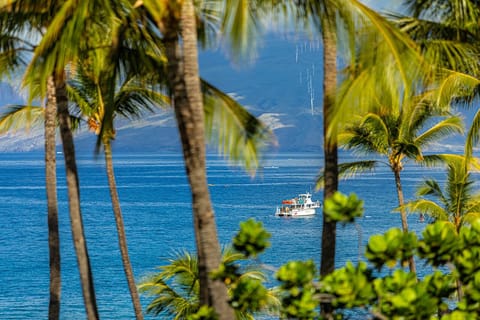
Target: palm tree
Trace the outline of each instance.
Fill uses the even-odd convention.
[[[439,0],[441,1],[422,1],[404,0],[404,6],[406,13],[411,16],[391,15],[395,22],[417,42],[422,50],[422,54],[434,64],[448,69],[463,72],[472,75],[478,75],[480,71],[477,58],[480,49],[476,43],[480,37],[480,29],[477,23],[480,16],[480,12],[477,1]]]
[[[168,60],[167,77],[180,135],[187,174],[191,188],[194,226],[199,266],[200,296],[200,304],[213,306],[220,319],[233,319],[233,310],[228,303],[226,287],[221,281],[211,279],[210,273],[220,266],[220,249],[213,210],[211,203],[206,176],[205,157],[204,125],[198,66],[196,19],[192,0],[188,0],[183,2],[169,1],[165,8],[148,7],[153,3],[145,3],[156,19],[157,25],[163,37],[166,56]],[[182,47],[179,42],[180,33],[182,40]],[[157,12],[158,9],[164,9],[161,13]]]
[[[324,158],[324,167],[325,187],[323,196],[324,201],[332,196],[338,190],[338,149],[335,134],[331,135],[327,134],[332,127],[331,119],[333,111],[335,107],[335,95],[337,88],[337,66],[336,62],[337,56],[336,18],[337,12],[335,8],[328,0],[323,3],[321,21],[323,49],[324,50],[323,59],[324,72],[323,73],[323,111],[324,121],[323,126]],[[335,253],[336,241],[332,241],[336,236],[336,222],[324,218],[322,228],[322,249],[320,275],[325,276],[333,271],[335,267]],[[324,305],[322,309],[329,308],[328,305]],[[326,217],[325,212],[322,216]]]
[[[124,270],[134,309],[136,319],[143,319],[142,309],[137,289],[129,256],[123,217],[121,210],[114,171],[111,142],[114,137],[115,132],[112,125],[112,130],[107,134],[104,130],[101,140],[103,148],[110,193],[118,237],[119,246]],[[109,94],[104,92],[105,87],[114,88],[102,85],[102,79],[90,78],[86,75],[83,66],[79,66],[78,72],[75,78],[70,81],[69,94],[70,92],[72,102],[81,110],[83,115],[88,117],[88,127],[99,136],[104,113],[105,99]],[[142,110],[150,110],[157,105],[163,105],[167,102],[165,96],[161,94],[141,86],[141,82],[132,77],[127,77],[121,85],[116,90],[113,103],[114,105],[115,115],[119,114],[126,117],[132,118],[141,116]],[[91,66],[96,70],[101,70],[101,66],[97,65]],[[95,73],[88,73],[92,75]]]
[[[445,155],[447,166],[447,179],[445,182],[443,190],[438,182],[434,179],[426,179],[417,187],[417,195],[419,198],[409,202],[404,205],[404,210],[428,215],[435,220],[446,221],[452,225],[458,233],[463,225],[472,223],[480,217],[480,193],[475,191],[473,187],[475,182],[471,175],[471,171],[478,171],[480,168],[478,158],[473,158],[470,156]],[[457,278],[457,285],[458,299],[460,300],[463,295],[462,285],[461,281]]]
[[[408,226],[406,212],[403,208],[405,202],[400,175],[407,160],[411,159],[418,162],[429,163],[440,159],[436,155],[423,155],[422,150],[436,141],[450,134],[463,132],[462,121],[460,117],[447,114],[437,109],[425,98],[419,97],[399,110],[393,110],[381,104],[383,98],[379,98],[379,105],[371,108],[373,109],[363,116],[359,116],[351,125],[347,125],[344,131],[339,134],[339,143],[348,150],[353,150],[358,153],[370,155],[375,154],[386,159],[384,160],[367,160],[340,164],[339,169],[340,175],[345,177],[359,172],[373,170],[378,164],[385,164],[390,168],[394,176],[401,216],[402,228],[404,232],[408,232]],[[415,272],[414,261],[410,261],[410,271]],[[323,177],[319,177],[319,187],[323,182]]]
[[[30,90],[31,101],[37,94],[42,97],[47,92],[55,92],[55,99],[57,106],[57,119],[59,124],[65,162],[71,228],[80,276],[83,298],[88,319],[98,319],[98,311],[90,262],[85,237],[80,205],[79,180],[75,157],[75,152],[71,126],[66,88],[66,66],[75,61],[74,57],[78,55],[80,48],[84,48],[85,43],[78,37],[69,44],[69,50],[64,50],[68,36],[73,35],[79,25],[85,26],[94,34],[98,32],[98,28],[92,28],[95,24],[85,20],[88,17],[97,17],[104,13],[96,10],[91,1],[84,1],[77,3],[51,1],[47,4],[26,0],[17,0],[8,5],[10,12],[16,13],[21,18],[36,24],[39,29],[46,32],[41,35],[39,44],[35,48],[34,54],[24,75],[24,83]],[[57,38],[60,33],[55,30],[59,27],[64,28],[61,39]],[[53,81],[47,82],[50,77]],[[39,13],[40,18],[34,14]],[[71,54],[73,50],[76,54]]]
[[[477,61],[480,50],[478,43],[480,36],[480,29],[477,23],[480,17],[480,11],[477,1],[442,0],[438,1],[422,1],[404,0],[405,7],[411,16],[393,16],[397,24],[417,42],[422,50],[422,54],[435,65],[448,70],[444,88],[439,94],[442,103],[459,102],[469,105],[478,97],[480,81],[480,66]],[[480,111],[474,115],[466,142],[465,156],[472,157],[473,149],[480,139]]]
[[[322,37],[323,49],[324,77],[323,81],[324,91],[323,115],[324,147],[324,162],[323,175],[325,179],[324,200],[332,195],[338,187],[338,171],[337,128],[350,115],[362,110],[367,110],[369,105],[375,102],[378,94],[375,87],[370,90],[364,90],[365,77],[369,78],[372,84],[377,83],[392,84],[392,74],[398,74],[394,79],[399,86],[403,85],[403,92],[405,96],[410,96],[412,86],[418,85],[418,81],[413,80],[422,69],[420,56],[412,41],[377,13],[358,1],[354,0],[328,1],[301,1],[299,7],[299,14],[300,22],[311,21]],[[335,241],[336,227],[335,223],[324,219],[323,223],[322,234],[321,276],[325,276],[334,270],[335,254]],[[349,66],[347,70],[354,71],[347,75],[337,73],[338,46],[340,43],[345,50],[346,62]],[[342,80],[343,87],[338,87],[338,80]]]
[[[457,233],[464,224],[470,223],[480,217],[480,192],[475,192],[474,185],[474,180],[471,173],[479,170],[477,158],[470,159],[471,163],[467,164],[468,159],[463,156],[451,156],[447,164],[447,179],[442,190],[440,183],[434,179],[426,179],[418,186],[416,195],[421,198],[407,202],[404,207],[409,211],[428,215],[435,220],[447,221],[453,225]]]
[[[121,40],[127,30],[120,32],[113,32],[120,40],[114,40],[118,45],[118,53],[114,52],[115,46],[104,45],[99,48],[108,48],[107,59],[100,57],[105,55],[105,49],[101,49],[103,54],[94,53],[86,60],[88,65],[77,64],[74,80],[69,81],[69,89],[70,99],[82,108],[82,113],[88,117],[89,126],[100,136],[100,140],[103,144],[112,201],[116,220],[122,259],[137,318],[141,318],[141,309],[133,278],[126,245],[126,240],[113,170],[110,139],[114,138],[113,117],[116,113],[125,116],[138,116],[138,106],[148,110],[153,98],[157,102],[165,104],[165,96],[145,88],[146,83],[137,82],[134,74],[142,74],[143,78],[155,78],[145,72],[156,75],[156,83],[165,81],[157,71],[161,66],[161,57],[157,57],[153,63],[156,69],[148,69],[143,66],[142,70],[136,70],[141,63],[132,61],[132,57],[141,60],[142,52],[132,53],[135,48],[124,46]],[[209,134],[213,139],[216,135],[223,146],[223,151],[237,158],[244,156],[247,167],[255,167],[258,163],[258,141],[263,141],[270,136],[265,127],[256,119],[233,100],[208,83],[202,82],[202,89],[205,102],[206,120]],[[109,67],[104,65],[105,61],[110,65],[123,61],[124,67],[114,67],[124,72],[130,68],[130,75],[123,75],[123,83],[115,94],[113,103],[107,101],[112,95],[107,90],[114,89],[114,86],[106,86]],[[21,110],[13,109],[10,114],[4,115],[5,119],[21,118]],[[106,117],[106,110],[114,110],[114,114],[110,113],[110,118]],[[131,44],[133,39],[129,38],[127,44]],[[220,121],[224,125],[217,125]],[[155,50],[150,49],[148,54]],[[106,118],[109,123],[105,125]],[[85,70],[90,67],[90,71]]]
[[[57,112],[56,105],[56,93],[51,91],[54,87],[52,83],[54,78],[49,78],[49,82],[48,86],[50,89],[47,95],[47,104],[45,110],[45,123],[44,127],[45,133],[45,160],[46,172],[45,170],[48,213],[48,217],[50,269],[50,289],[49,320],[59,319],[60,313],[61,274],[60,269],[60,244],[58,218],[56,166],[56,116]]]
[[[45,115],[44,119],[45,151],[45,166],[46,188],[49,249],[50,287],[49,310],[49,319],[59,319],[60,313],[61,285],[60,241],[59,236],[57,195],[56,160],[56,140],[55,135],[57,107],[55,88],[53,82],[53,77],[47,79],[49,89],[46,95]],[[38,11],[32,10],[29,17],[32,21],[26,20],[20,15],[16,15],[20,11],[19,7],[12,5],[6,5],[0,8],[0,28],[2,31],[2,37],[0,37],[0,73],[18,70],[28,62],[27,53],[31,54],[34,50],[35,44],[27,39],[25,30],[35,30],[35,34],[41,34],[41,25],[33,19],[34,13],[39,22],[42,15]],[[31,117],[30,113],[27,109],[27,117]]]
[[[147,307],[147,313],[171,317],[175,319],[186,319],[187,316],[197,312],[200,307],[199,296],[199,282],[198,259],[193,255],[185,250],[181,252],[176,252],[174,258],[168,260],[168,264],[159,267],[160,272],[145,277],[139,285],[139,290],[154,298]],[[222,263],[229,264],[240,261],[245,259],[243,254],[236,252],[230,247],[225,247],[222,251]],[[280,303],[273,290],[269,290],[268,295],[268,301],[261,312],[266,312],[270,313],[278,310]],[[244,278],[265,281],[266,277],[263,270],[250,266],[245,271],[241,277]],[[252,311],[242,312],[236,310],[236,319],[254,319]],[[231,295],[231,283],[229,289],[229,295]]]

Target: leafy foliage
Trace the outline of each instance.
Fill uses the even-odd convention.
[[[216,315],[215,310],[211,307],[206,306],[202,306],[196,313],[187,316],[187,320],[218,320],[218,316]]]
[[[317,315],[316,307],[317,309],[318,300],[315,296],[315,287],[313,283],[316,273],[316,267],[312,260],[304,262],[302,261],[291,261],[281,267],[277,273],[277,279],[281,282],[280,287],[281,293],[282,308],[281,312],[282,316],[288,319],[312,319]]]
[[[458,230],[461,225],[467,224],[475,220],[479,217],[480,209],[480,194],[474,190],[474,181],[472,175],[473,170],[478,171],[476,167],[477,158],[471,158],[460,156],[447,158],[447,178],[443,187],[435,179],[426,179],[417,187],[417,194],[420,198],[411,201],[405,205],[406,209],[412,212],[417,212],[431,216],[435,220],[448,221]]]
[[[248,257],[257,257],[269,244],[268,239],[270,235],[263,227],[261,223],[252,219],[241,223],[239,231],[233,239],[234,247],[224,247],[221,266],[212,274],[212,278],[222,280],[227,285],[231,304],[235,311],[237,319],[253,319],[253,313],[263,313],[276,312],[280,303],[276,296],[276,290],[266,288],[263,284],[267,278],[264,270],[248,261]],[[199,281],[197,257],[185,251],[177,253],[175,258],[169,259],[166,265],[159,267],[160,271],[144,278],[138,287],[140,291],[154,297],[147,309],[147,313],[165,316],[172,316],[176,319],[194,319],[215,320],[216,316],[211,309],[199,305]]]
[[[477,319],[480,315],[480,233],[480,219],[462,227],[459,232],[449,222],[439,221],[426,226],[419,241],[413,232],[404,232],[397,228],[392,228],[384,234],[372,236],[367,244],[365,256],[369,262],[360,262],[356,265],[351,262],[322,278],[318,278],[317,269],[313,261],[289,261],[278,269],[275,277],[279,282],[278,290],[281,303],[280,315],[282,319],[318,319],[320,303],[329,301],[334,310],[333,319],[343,319],[348,311],[369,313],[376,319]],[[264,290],[252,282],[244,284],[237,282],[237,289],[233,293],[234,308],[242,310],[245,306],[254,306],[255,302],[249,295],[256,295]],[[331,211],[342,217],[342,213],[355,212],[360,208],[361,202],[356,197],[337,194],[336,199],[331,201],[329,205]],[[433,267],[432,272],[419,279],[415,273],[408,272],[403,269],[409,259],[416,255],[418,260],[423,260],[425,265]],[[255,234],[262,234],[262,227],[260,223],[249,222],[242,224],[242,233],[251,226]],[[252,241],[261,240],[261,237],[247,237]],[[235,268],[236,277],[240,276],[240,268]],[[340,221],[353,221],[354,218],[343,219]],[[454,303],[455,296],[459,301]]]
[[[356,195],[353,193],[347,196],[337,191],[333,196],[325,200],[324,207],[324,212],[327,219],[335,221],[344,223],[353,222],[355,218],[363,216],[363,201],[358,199]]]
[[[233,245],[236,250],[242,253],[247,257],[253,256],[253,258],[270,246],[269,239],[271,235],[265,231],[261,222],[257,222],[253,219],[248,220],[240,223],[240,232],[234,237],[233,241]]]
[[[370,238],[366,250],[365,256],[370,261],[380,270],[385,265],[390,268],[394,268],[399,260],[403,267],[408,263],[408,261],[413,255],[413,251],[417,244],[417,238],[414,232],[404,232],[397,228],[392,228],[382,235],[375,235]]]

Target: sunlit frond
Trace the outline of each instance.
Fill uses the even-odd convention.
[[[436,180],[432,179],[425,179],[417,188],[416,195],[419,196],[423,196],[430,195],[435,197],[445,202],[446,199],[442,191],[440,186]]]
[[[161,108],[165,109],[170,107],[170,98],[166,95],[160,92],[141,86],[137,86],[134,84],[132,85],[124,86],[119,90],[115,96],[115,109],[117,113],[126,118],[138,118],[147,111],[150,112],[154,112],[156,108]]]
[[[338,95],[336,112],[333,121],[340,124],[345,121],[346,115],[350,115],[352,111],[363,112],[376,105],[381,105],[392,110],[400,110],[402,102],[413,97],[424,79],[431,80],[431,70],[424,61],[416,44],[404,33],[399,30],[383,17],[358,1],[342,1],[342,5],[357,11],[357,29],[361,31],[355,34],[357,43],[350,59],[350,64],[347,69]]]
[[[438,83],[436,87],[434,99],[437,105],[441,106],[448,105],[453,101],[462,99],[470,97],[476,93],[476,89],[480,84],[480,79],[470,75],[463,73],[455,71],[449,70],[445,70],[439,74],[439,78]]]
[[[480,212],[470,212],[466,214],[462,217],[462,224],[472,224],[476,221],[480,219]]]
[[[3,134],[9,131],[26,130],[33,127],[43,126],[44,118],[44,108],[37,106],[11,105],[7,107],[7,110],[0,115],[0,134]]]
[[[449,215],[446,210],[433,201],[424,199],[418,199],[405,204],[404,207],[405,209],[412,213],[417,213],[426,215],[430,216],[437,220],[449,221]]]
[[[269,143],[275,143],[272,132],[259,120],[251,114],[233,99],[216,88],[203,80],[202,85],[202,89],[204,100],[206,133],[210,140],[217,142],[221,153],[226,155],[232,160],[237,162],[241,161],[252,173],[258,167],[260,150]]]
[[[154,273],[144,277],[138,285],[139,291],[153,298],[147,307],[147,313],[152,313],[156,315],[170,316],[174,319],[184,319],[187,314],[195,313],[199,309],[198,262],[198,256],[182,249],[181,251],[175,251],[173,257],[168,259],[166,264],[158,267],[159,272]],[[224,246],[222,249],[222,262],[226,264],[237,263],[245,259],[244,255],[233,250],[231,246]],[[262,269],[257,266],[244,265],[243,271],[241,277],[265,281],[267,276]],[[269,290],[267,297],[268,302],[264,306],[263,311],[277,311],[280,303],[275,290]],[[253,315],[248,312],[237,312],[237,319],[253,319]]]
[[[472,157],[474,147],[478,145],[478,143],[480,140],[480,110],[475,113],[475,114],[472,120],[471,121],[471,125],[468,132],[467,131],[467,136],[465,144],[465,156],[468,158]]]
[[[395,21],[402,30],[410,35],[419,45],[422,49],[423,57],[432,64],[453,70],[459,70],[471,74],[478,74],[480,66],[476,58],[478,50],[475,44],[476,43],[475,34],[468,30],[466,25],[462,26],[458,24],[454,25],[450,24],[446,20],[439,19],[435,21],[412,17],[407,17],[396,15],[389,16]],[[434,16],[426,17],[430,18]]]
[[[358,153],[365,154],[372,153],[387,154],[390,146],[391,133],[388,125],[383,118],[376,114],[372,113],[369,113],[362,118],[361,122],[346,127],[339,135],[339,144],[348,150],[352,150]]]
[[[414,143],[420,147],[428,145],[429,143],[437,141],[444,137],[449,136],[456,133],[459,134],[463,134],[464,127],[462,118],[458,116],[451,116],[437,123],[432,127],[428,129],[422,133],[414,139]]]
[[[338,174],[340,179],[346,179],[354,177],[358,174],[372,172],[374,172],[375,168],[382,162],[375,160],[366,160],[362,161],[358,161],[338,164]],[[320,170],[320,174],[318,176],[316,180],[316,190],[323,189],[324,185],[324,170]]]
[[[256,44],[261,26],[259,22],[261,20],[256,15],[258,13],[253,6],[253,2],[246,0],[226,0],[224,6],[224,14],[222,26],[222,30],[228,35],[227,41],[229,41],[232,48],[231,52],[234,59],[246,58],[248,62],[250,57],[255,57],[256,51]]]
[[[109,34],[108,30],[119,22],[113,18],[113,14],[107,14],[111,8],[109,1],[97,0],[73,1],[69,0],[62,3],[55,15],[49,22],[48,27],[39,44],[35,47],[34,55],[28,67],[24,77],[24,81],[27,85],[34,78],[40,78],[40,83],[42,96],[46,89],[46,79],[54,73],[59,75],[63,73],[67,67],[75,63],[82,51],[86,51],[89,44],[87,39],[93,39],[97,38],[101,35]],[[97,9],[102,7],[102,11]]]

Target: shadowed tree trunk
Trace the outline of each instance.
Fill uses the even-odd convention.
[[[336,56],[337,52],[336,39],[335,10],[326,3],[325,14],[321,19],[322,23],[323,59],[324,72],[323,87],[324,91],[323,104],[323,116],[324,126],[323,130],[324,144],[324,177],[325,181],[324,190],[324,202],[336,192],[338,188],[338,151],[336,137],[329,137],[328,133],[331,127],[331,116],[334,110],[334,104],[337,85],[337,71]],[[335,265],[336,237],[336,221],[326,221],[326,215],[323,213],[320,277],[324,277],[334,271]],[[322,315],[328,319],[332,318],[332,309],[330,303],[322,303],[321,307]]]
[[[407,233],[408,231],[407,215],[406,211],[404,207],[405,203],[404,198],[401,182],[400,175],[400,171],[401,169],[400,164],[392,164],[392,170],[394,173],[397,193],[400,209],[402,228],[403,232]],[[415,273],[416,273],[416,267],[414,257],[412,256],[409,260],[409,268],[410,272]]]
[[[53,76],[48,78],[47,87],[47,99],[45,113],[45,169],[48,224],[49,257],[50,279],[49,320],[54,320],[59,319],[60,313],[61,283],[60,254],[60,245],[58,219],[57,190],[56,163],[56,119],[57,111],[55,86]]]
[[[181,14],[181,26],[183,45],[183,59],[178,40],[176,22],[169,21],[169,30],[164,32],[166,51],[168,62],[168,78],[178,127],[181,139],[187,175],[191,186],[193,217],[199,268],[200,296],[200,304],[213,306],[220,319],[230,320],[235,318],[233,310],[229,305],[226,285],[218,280],[212,280],[209,274],[220,266],[221,258],[221,252],[217,234],[215,219],[208,188],[206,176],[203,102],[200,88],[198,64],[196,25],[193,5],[192,1],[188,0],[183,2]]]
[[[110,192],[118,236],[119,246],[121,253],[122,262],[134,308],[136,319],[140,320],[143,319],[143,315],[138,292],[136,286],[129,256],[124,223],[119,200],[116,184],[113,165],[111,145],[110,141],[104,142],[104,151],[107,174]]]
[[[338,155],[336,137],[328,137],[328,132],[331,126],[330,120],[333,112],[337,82],[336,68],[336,39],[334,25],[335,17],[335,13],[328,13],[322,20],[322,29],[324,76],[323,85],[324,90],[323,107],[324,126],[323,130],[324,138],[324,175],[325,179],[324,200],[332,196],[338,190]],[[336,233],[336,222],[325,221],[325,214],[324,216],[322,236],[321,277],[333,272],[335,261]]]
[[[76,252],[82,290],[88,320],[99,319],[91,268],[88,253],[80,207],[80,194],[78,173],[76,163],[74,144],[68,108],[68,100],[66,92],[66,85],[64,75],[55,78],[56,95],[61,139],[62,139],[64,159],[65,159],[66,177],[67,183],[72,236]]]

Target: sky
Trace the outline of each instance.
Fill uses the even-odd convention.
[[[374,9],[382,11],[397,11],[397,10],[401,5],[402,1],[394,0],[361,0],[361,2]]]

